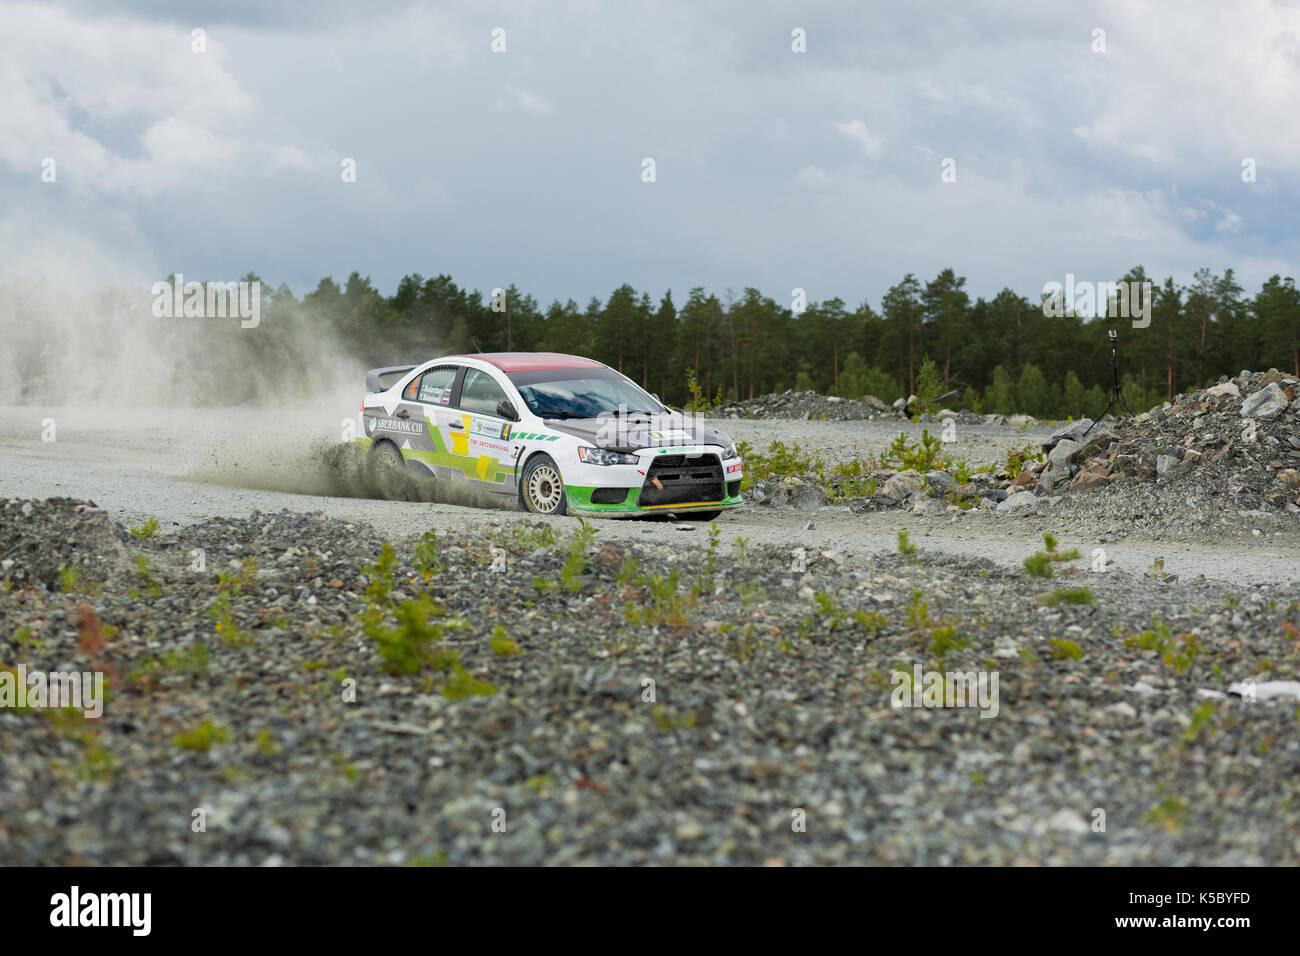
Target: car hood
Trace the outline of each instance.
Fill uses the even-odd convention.
[[[676,413],[665,413],[651,416],[604,416],[594,419],[545,420],[546,426],[553,430],[574,436],[597,447],[623,452],[630,452],[649,447],[669,447],[706,444],[726,447],[732,442],[727,435],[711,427],[698,417]]]

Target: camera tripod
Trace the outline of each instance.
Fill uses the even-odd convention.
[[[1117,404],[1132,418],[1133,414],[1122,395],[1118,367],[1117,334],[1113,329],[1108,331],[1111,348],[1110,362],[1113,376],[1113,384],[1109,396],[1109,402],[1105,409],[1080,437],[1085,437]]]

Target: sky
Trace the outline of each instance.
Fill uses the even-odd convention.
[[[0,3],[0,282],[22,279],[147,287],[174,271],[195,279],[233,280],[251,270],[302,295],[327,274],[342,282],[355,269],[389,295],[403,274],[450,275],[462,286],[486,291],[514,283],[540,301],[603,298],[624,281],[656,298],[671,289],[679,305],[694,285],[722,294],[752,286],[788,305],[797,287],[811,300],[873,304],[909,271],[924,280],[951,266],[973,294],[990,297],[1006,286],[1035,299],[1046,282],[1116,280],[1133,266],[1186,283],[1198,267],[1233,268],[1249,294],[1273,273],[1295,274],[1300,163],[1300,4],[1262,0],[1077,2],[677,2],[343,3],[336,0]]]

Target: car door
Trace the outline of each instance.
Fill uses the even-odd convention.
[[[467,366],[451,400],[456,409],[448,416],[447,431],[453,455],[464,456],[466,475],[489,491],[504,494],[515,494],[515,464],[509,441],[512,424],[497,413],[497,405],[508,398],[506,390],[493,374],[485,370]]]
[[[419,450],[408,452],[408,456],[425,463],[439,478],[464,479],[468,477],[452,453],[452,443],[448,437],[448,425],[453,414],[452,399],[462,370],[460,366],[449,363],[432,367],[414,379],[403,392],[403,399],[417,403],[424,417],[426,439]]]

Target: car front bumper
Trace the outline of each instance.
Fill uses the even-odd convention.
[[[740,458],[720,460],[717,453],[687,454],[688,449],[668,449],[642,452],[638,464],[605,466],[581,465],[564,470],[568,511],[610,517],[661,512],[707,511],[734,508],[743,504],[740,488],[742,474]]]

